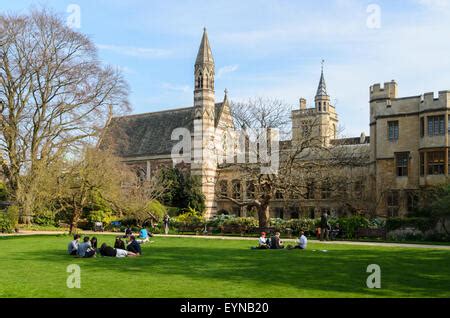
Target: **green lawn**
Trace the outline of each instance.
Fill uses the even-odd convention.
[[[450,297],[450,250],[352,246],[348,245],[325,245],[315,242],[310,244],[308,250],[250,250],[251,241],[214,240],[188,238],[154,238],[154,243],[144,245],[142,257],[121,259],[115,258],[76,259],[65,254],[66,247],[71,237],[57,236],[0,237],[0,297],[212,297]],[[381,265],[381,289],[370,289],[366,288],[367,266],[372,263]],[[78,264],[81,268],[81,289],[69,289],[66,285],[67,274],[66,269],[69,264]],[[114,236],[100,236],[98,241],[113,244]]]

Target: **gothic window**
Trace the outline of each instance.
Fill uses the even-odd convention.
[[[209,84],[209,81],[208,74],[205,74],[205,88],[208,88]]]
[[[203,86],[203,76],[201,71],[198,76],[197,83],[197,88],[200,88],[200,90]]]
[[[241,184],[239,180],[233,180],[232,185],[232,195],[233,199],[241,199]]]
[[[433,136],[444,135],[445,133],[445,117],[446,116],[443,115],[439,116],[430,116],[426,119],[428,119],[428,134],[429,136]]]
[[[309,181],[311,182],[308,182],[306,188],[307,188],[306,193],[306,199],[314,199],[315,186],[313,181]]]
[[[389,191],[387,194],[387,198],[388,216],[391,217],[396,217],[398,216],[399,208],[399,192],[397,191]]]
[[[420,176],[424,176],[425,172],[425,153],[421,152],[423,153],[420,153]]]
[[[221,180],[220,183],[220,192],[222,196],[228,196],[228,182],[225,180]]]
[[[419,198],[417,193],[414,191],[410,191],[408,192],[407,193],[407,211],[408,213],[412,213],[416,211],[418,207],[419,202]]]
[[[280,200],[284,199],[283,198],[283,192],[279,190],[277,190],[275,194],[275,199]]]
[[[421,119],[420,117],[420,136],[423,137],[424,137],[425,133],[425,128],[424,123],[425,121],[423,116]]]
[[[253,182],[247,181],[247,197],[251,199],[254,199],[255,197],[255,187]]]
[[[445,151],[434,151],[432,152],[428,152],[427,155],[427,160],[428,174],[431,175],[441,175],[445,173]]]
[[[396,153],[395,155],[396,169],[396,175],[399,177],[408,176],[408,170],[409,156],[409,152],[402,152],[400,153]]]
[[[321,198],[324,199],[330,199],[331,195],[331,185],[329,181],[325,181],[322,183],[321,194]]]
[[[397,141],[399,138],[399,122],[397,121],[392,121],[388,122],[388,137],[389,141]]]
[[[275,208],[275,217],[277,218],[284,219],[284,209],[282,208]]]

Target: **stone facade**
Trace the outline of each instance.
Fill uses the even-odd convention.
[[[370,138],[363,135],[355,138],[337,139],[339,119],[336,108],[332,105],[326,87],[323,66],[313,106],[308,108],[306,99],[301,98],[298,109],[292,111],[292,140],[282,142],[283,151],[289,151],[301,141],[308,123],[315,122],[312,133],[322,147],[339,147],[347,151],[360,153],[364,164],[342,168],[337,171],[329,170],[329,174],[340,175],[346,181],[337,189],[328,189],[320,181],[312,184],[307,196],[286,198],[283,194],[276,194],[270,205],[271,217],[285,218],[316,217],[323,211],[338,214],[353,212],[368,213],[384,216],[404,215],[418,204],[417,191],[426,186],[448,182],[449,178],[450,91],[441,91],[436,99],[432,93],[416,96],[399,98],[397,85],[394,81],[370,86]],[[243,179],[243,174],[238,164],[224,167],[217,163],[213,149],[224,142],[227,128],[234,128],[226,90],[222,103],[215,103],[215,65],[207,34],[205,29],[201,42],[194,69],[194,104],[190,107],[159,112],[113,118],[106,128],[103,143],[114,142],[118,147],[117,153],[126,162],[135,166],[142,178],[150,178],[161,169],[172,165],[171,152],[174,142],[171,138],[172,129],[185,126],[192,134],[194,156],[187,166],[193,175],[198,175],[202,181],[202,189],[206,198],[206,216],[211,217],[219,213],[235,214],[242,216],[254,215],[255,211],[250,211],[218,196],[218,191],[226,192],[228,196],[243,200],[248,196],[248,180]]]

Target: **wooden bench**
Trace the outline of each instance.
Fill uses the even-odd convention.
[[[375,238],[379,238],[386,239],[387,232],[386,231],[384,228],[377,229],[365,228],[361,228],[356,231],[356,237],[357,239],[362,237]]]
[[[244,235],[246,231],[246,229],[240,226],[236,225],[224,225],[220,227],[222,235],[223,234],[229,234],[238,233],[242,235]]]
[[[178,227],[177,230],[179,233],[190,232],[194,232],[196,233],[203,230],[204,229],[200,226],[192,225],[183,225]]]

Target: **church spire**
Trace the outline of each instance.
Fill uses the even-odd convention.
[[[214,65],[214,61],[207,34],[206,28],[204,28],[203,36],[201,42],[197,56],[195,65],[200,65],[209,64]]]
[[[322,60],[321,75],[318,88],[317,90],[316,97],[328,96],[326,87],[326,83],[325,82],[323,69],[325,60]]]

